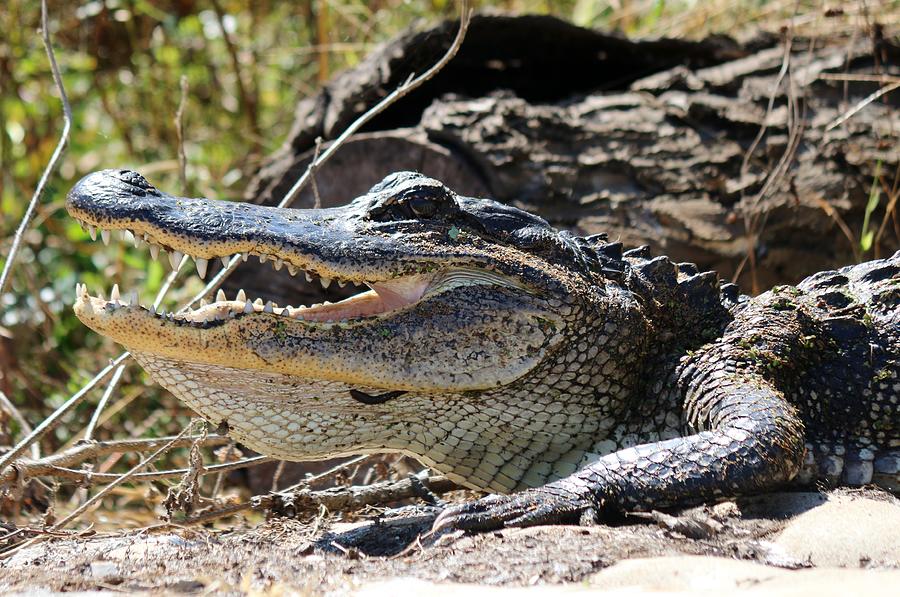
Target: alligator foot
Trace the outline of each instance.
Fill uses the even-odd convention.
[[[595,503],[590,496],[557,484],[550,484],[545,486],[510,495],[490,495],[475,501],[445,509],[437,518],[433,526],[433,532],[450,529],[479,532],[511,527],[523,527],[548,524],[591,524],[597,519]]]

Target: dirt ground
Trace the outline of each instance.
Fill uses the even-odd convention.
[[[865,587],[869,594],[893,594],[900,582],[900,499],[882,491],[841,489],[828,492],[771,494],[687,510],[660,521],[632,518],[614,526],[528,528],[473,535],[450,534],[434,539],[418,537],[426,532],[435,514],[407,508],[400,516],[351,524],[275,519],[257,526],[220,531],[191,529],[100,535],[79,539],[53,539],[20,550],[0,564],[0,593],[38,595],[61,591],[237,594],[454,594],[477,587],[480,592],[511,594],[556,591],[591,592],[605,589],[739,592],[763,590],[768,594],[836,594]],[[493,587],[520,587],[505,591]]]

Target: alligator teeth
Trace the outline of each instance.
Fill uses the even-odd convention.
[[[271,301],[267,301],[264,307],[263,312],[268,313],[274,313],[273,303]]]
[[[268,257],[266,254],[259,254],[258,256],[260,264],[265,263]]]
[[[140,248],[145,244],[144,240],[142,239],[137,235],[133,233],[132,234],[132,240],[134,247],[139,249]]]
[[[96,241],[97,235],[97,231],[96,227],[89,225],[88,226],[88,231],[92,241]]]
[[[120,298],[120,292],[118,284],[114,284],[110,296],[110,301],[114,303],[119,302]]]
[[[261,298],[258,298],[253,301],[253,305],[256,306],[262,307],[263,306],[263,302]]]
[[[304,272],[305,278],[307,282],[312,282],[313,279],[310,273],[308,272]]]
[[[246,301],[244,306],[243,311],[246,314],[253,313],[255,309],[252,303],[248,301]]]
[[[178,269],[184,256],[184,254],[179,251],[172,251],[169,255],[169,261],[172,269]]]
[[[246,302],[247,297],[246,296],[244,289],[240,289],[237,294],[236,299],[238,301],[242,302]]]
[[[199,304],[201,308],[206,306],[210,304],[209,300],[208,300],[205,298],[201,298]]]
[[[219,257],[221,262],[223,266],[223,267],[227,267],[229,264],[230,258],[226,256]],[[243,259],[246,260],[246,259],[247,258]]]
[[[201,279],[205,279],[207,271],[208,264],[208,260],[203,258],[195,258],[197,272]]]
[[[293,264],[288,264],[287,267],[288,271],[291,276],[295,276],[298,272],[298,268],[292,265]]]
[[[137,305],[139,301],[138,294],[136,291],[132,291],[127,297],[127,301],[128,305],[133,306]]]
[[[283,265],[283,260],[280,258],[276,258],[274,262],[273,266],[276,271],[280,271]]]
[[[150,247],[150,253],[153,260],[157,260],[159,255],[160,247],[159,245],[155,244],[151,244]]]
[[[333,279],[325,277],[321,277],[320,280],[321,286],[325,289],[327,289],[330,285]]]
[[[241,254],[241,258],[243,262],[245,262],[247,261],[249,257],[249,253],[247,252]]]
[[[219,289],[217,292],[216,297],[216,302],[223,302],[227,300],[227,298],[223,290]]]
[[[337,282],[339,287],[343,289],[346,285],[346,281],[342,280],[339,279]]]
[[[102,241],[105,245],[109,245],[111,234],[109,230],[103,230],[100,231]]]

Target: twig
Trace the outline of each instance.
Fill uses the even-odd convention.
[[[328,160],[346,140],[372,119],[398,100],[419,87],[438,73],[457,53],[465,37],[471,18],[472,10],[468,0],[461,0],[460,23],[457,34],[447,52],[431,67],[422,74],[415,78],[411,75],[407,80],[348,126],[329,146],[322,155],[318,162],[312,162],[304,173],[288,192],[278,206],[283,207],[291,204],[308,182],[312,171]]]
[[[243,112],[246,116],[254,137],[252,153],[258,152],[261,136],[257,114],[257,104],[256,99],[251,97],[247,90],[243,79],[243,75],[236,47],[230,33],[225,26],[224,13],[219,0],[212,0],[212,4],[232,66]]]
[[[225,477],[224,473],[220,472],[216,477],[213,488],[210,494],[212,498],[216,498],[220,492],[224,483]],[[235,449],[235,442],[229,442],[225,456],[223,460],[227,463],[234,453]]]
[[[783,80],[789,69],[793,37],[789,37],[786,41],[784,55],[781,67],[777,76],[769,97],[766,112],[759,130],[756,136],[748,149],[745,153],[740,170],[742,179],[749,170],[749,163],[752,156],[768,129],[768,118],[773,111],[776,97]]]
[[[203,512],[199,514],[187,517],[175,523],[168,523],[162,526],[182,526],[199,524],[203,524],[221,518],[235,514],[242,511],[253,509],[253,505],[250,501],[246,501],[235,504],[228,505]]]
[[[315,149],[313,159],[311,163],[313,166],[310,173],[310,178],[314,195],[314,208],[319,210],[322,206],[322,203],[316,179],[316,172],[318,168],[317,164],[320,153],[322,142],[322,136],[317,136],[315,140]]]
[[[805,128],[806,105],[800,106],[797,96],[797,91],[792,74],[791,61],[791,50],[793,39],[793,29],[789,29],[786,49],[781,70],[775,88],[779,87],[784,77],[780,74],[785,73],[787,78],[788,120],[788,143],[774,169],[770,172],[762,186],[750,203],[757,211],[764,198],[774,191],[782,180],[794,158],[801,142]],[[768,213],[755,213],[745,218],[745,229],[748,241],[747,254],[735,272],[734,279],[738,278],[745,264],[749,262],[751,270],[752,293],[759,293],[756,262],[756,243],[766,224]],[[744,158],[743,171],[749,160],[749,153]],[[754,148],[764,131],[764,127],[754,142]],[[775,90],[770,98],[769,109],[771,109]],[[795,3],[795,13],[798,8]]]
[[[861,261],[861,256],[859,252],[859,244],[855,236],[845,221],[833,206],[827,202],[824,198],[816,196],[815,199],[820,208],[830,217],[831,217],[850,243],[851,250],[854,255],[854,259],[857,263]]]
[[[819,73],[817,77],[820,80],[829,80],[849,82],[849,81],[864,82],[874,82],[887,83],[900,82],[900,77],[896,77],[883,74],[869,74],[861,73],[857,74],[833,73]]]
[[[179,166],[179,174],[181,191],[187,194],[188,190],[187,185],[186,169],[187,163],[184,145],[184,114],[188,92],[188,80],[186,75],[180,76],[180,98],[174,121],[177,140],[177,151]]]
[[[327,1],[317,2],[315,14],[316,22],[316,40],[318,44],[322,45],[327,43],[329,30],[328,25],[328,12],[329,4]],[[329,74],[329,57],[327,53],[322,53],[318,55],[317,81],[322,84],[327,81]]]
[[[278,491],[278,485],[280,481],[283,474],[285,468],[286,462],[285,460],[280,460],[278,463],[275,471],[272,478],[272,482],[270,491]]]
[[[887,181],[880,181],[884,192],[889,199],[885,209],[885,214],[875,236],[873,245],[875,246],[877,251],[883,234],[892,215],[894,214],[897,203],[900,198],[900,165],[899,163],[895,172],[894,181],[889,189]],[[900,234],[898,234],[898,240],[900,240]]]
[[[60,418],[81,402],[90,390],[131,354],[126,351],[108,365],[62,405],[58,408],[30,433],[8,452],[0,456],[0,475],[5,474],[5,469],[26,449],[38,440],[58,423]]]
[[[84,441],[91,441],[94,431],[97,426],[102,413],[110,399],[124,372],[126,365],[122,364],[115,371],[98,403],[86,428],[84,434]]]
[[[182,191],[187,194],[186,157],[184,145],[184,132],[183,128],[184,114],[188,92],[188,81],[186,76],[182,75],[180,80],[181,96],[174,120],[177,140],[177,150],[179,166],[179,175]],[[115,372],[96,407],[88,426],[85,431],[85,440],[90,440],[101,415],[124,372],[126,365],[122,364]],[[152,304],[154,310],[158,308],[171,286],[187,260],[186,255],[175,269],[170,272],[157,294]]]
[[[11,272],[25,232],[29,228],[47,183],[57,164],[68,144],[72,119],[71,107],[64,87],[49,36],[49,28],[47,20],[47,7],[46,0],[41,1],[41,36],[50,64],[53,79],[59,92],[61,101],[63,106],[64,124],[61,136],[50,160],[44,170],[26,211],[16,232],[0,278],[0,294],[2,294]],[[4,466],[0,465],[0,471]]]
[[[276,207],[282,208],[291,204],[309,181],[313,172],[327,161],[347,140],[351,135],[392,104],[431,78],[445,66],[456,54],[465,36],[471,17],[472,10],[467,0],[461,0],[460,27],[450,48],[438,62],[417,78],[411,77],[403,84],[354,121],[317,159],[310,163],[307,169]],[[225,267],[216,274],[201,291],[179,310],[182,311],[217,289],[242,261],[242,255],[234,255]]]
[[[0,477],[0,482],[7,483],[12,482],[20,475],[26,477],[33,477],[45,474],[52,469],[77,465],[88,460],[107,455],[154,450],[174,438],[170,437],[161,438],[146,438],[83,443],[56,454],[34,460],[21,460],[16,463],[16,468],[5,471]],[[203,445],[211,447],[227,444],[231,439],[225,436],[214,435],[208,437]],[[174,447],[188,447],[199,438],[192,436],[178,441]]]
[[[30,476],[42,476],[46,475],[73,480],[89,484],[94,482],[103,483],[114,481],[121,475],[117,473],[106,473],[53,466],[41,465],[31,467]],[[197,476],[203,476],[214,473],[223,473],[259,465],[273,460],[273,458],[264,456],[257,456],[229,463],[204,466],[204,471]],[[143,473],[136,473],[131,478],[136,481],[144,481],[159,480],[179,477],[191,472],[191,468],[179,468]]]
[[[12,402],[8,398],[4,392],[0,391],[0,407],[8,413],[19,425],[22,433],[28,434],[32,433],[33,430],[25,418]],[[36,459],[40,457],[40,452],[38,443],[31,446],[32,453],[32,457]]]
[[[55,523],[50,529],[52,531],[57,531],[62,529],[88,509],[92,505],[100,500],[113,489],[133,476],[142,469],[165,453],[194,426],[194,421],[191,421],[179,434],[167,442],[157,450],[142,460],[127,472],[117,476],[118,477],[102,489],[61,520]]]
[[[420,496],[423,484],[430,492],[441,494],[460,488],[444,476],[436,475],[424,479],[391,481],[365,486],[339,487],[320,491],[302,490],[293,494],[286,491],[256,496],[246,501],[217,508],[180,520],[176,523],[170,522],[152,528],[162,528],[202,524],[250,509],[259,511],[289,513],[295,516],[311,512],[320,512],[324,510],[340,510],[345,511],[363,508],[367,506],[379,505]]]
[[[368,458],[371,455],[361,455],[339,464],[321,473],[307,477],[298,483],[282,490],[281,493],[287,493],[307,486],[314,482],[330,476],[334,474],[361,462]]]
[[[889,85],[882,87],[859,102],[852,108],[828,124],[825,128],[826,132],[831,130],[844,123],[858,113],[872,102],[893,91],[900,88],[900,80]]]
[[[368,506],[381,505],[405,499],[421,496],[421,486],[426,487],[431,493],[440,494],[459,489],[457,485],[444,476],[437,475],[423,479],[413,480],[409,478],[395,481],[387,481],[366,485],[331,488],[319,491],[304,489],[293,492],[282,491],[251,498],[255,509],[271,510],[276,513],[290,513],[294,515],[316,511],[321,507],[334,511],[349,511],[358,510]]]

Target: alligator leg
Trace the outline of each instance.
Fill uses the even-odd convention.
[[[609,514],[696,503],[715,498],[762,490],[790,480],[798,471],[803,455],[803,427],[795,409],[775,387],[759,376],[736,375],[732,367],[721,365],[705,376],[696,376],[686,389],[686,411],[690,424],[708,429],[686,437],[641,445],[612,453],[571,475],[543,486],[507,496],[495,495],[445,510],[434,523],[435,530],[451,528],[473,531],[543,524],[576,523],[586,517],[597,519]]]

